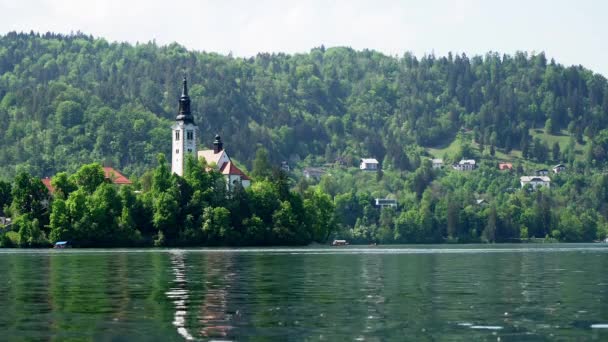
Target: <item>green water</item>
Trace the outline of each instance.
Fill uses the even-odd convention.
[[[420,246],[277,249],[171,250],[0,250],[0,341],[42,340],[47,341],[85,340],[106,341],[255,340],[395,341],[476,340],[504,341],[547,340],[608,340],[608,244],[583,245]]]

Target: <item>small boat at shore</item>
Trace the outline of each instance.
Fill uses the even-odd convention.
[[[71,246],[68,241],[59,241],[55,243],[53,248],[58,249],[71,248]]]
[[[334,246],[347,246],[348,244],[349,243],[345,240],[334,240],[331,245]]]

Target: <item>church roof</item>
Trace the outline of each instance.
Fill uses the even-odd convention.
[[[225,162],[220,169],[220,172],[225,175],[236,175],[240,176],[242,180],[250,180],[250,179],[247,175],[231,162]]]
[[[178,114],[176,117],[176,121],[181,121],[187,124],[194,124],[194,119],[190,109],[190,99],[188,93],[187,80],[184,76],[183,81],[182,93],[179,100],[179,107]]]
[[[213,163],[217,165],[222,156],[225,152],[226,151],[222,150],[217,153],[214,152],[214,150],[199,150],[198,153],[198,158],[203,158],[206,160],[207,164],[211,164]]]
[[[105,178],[111,180],[113,184],[122,185],[128,185],[133,183],[127,178],[119,172],[111,167],[103,167]]]

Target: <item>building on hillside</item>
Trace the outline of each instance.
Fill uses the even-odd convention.
[[[548,176],[549,172],[549,170],[547,169],[540,169],[535,171],[535,175],[540,176]]]
[[[198,151],[198,159],[204,159],[209,166],[214,168],[225,176],[228,189],[231,190],[239,183],[243,188],[248,188],[251,184],[250,178],[232,162],[229,156],[223,147],[223,143],[220,136],[216,135],[213,144],[213,149]]]
[[[190,109],[190,99],[188,93],[187,81],[184,76],[183,82],[182,93],[179,102],[179,107],[175,122],[172,128],[172,160],[171,164],[172,172],[182,177],[185,167],[185,162],[188,155],[189,155],[196,159],[197,149],[197,127],[194,122],[194,118]]]
[[[507,170],[511,170],[513,169],[513,165],[510,163],[499,163],[498,165],[498,169],[502,171]]]
[[[566,166],[562,164],[558,164],[552,168],[553,172],[557,174],[558,173],[562,172],[566,170]]]
[[[522,188],[526,186],[527,185],[531,185],[532,189],[536,189],[539,187],[543,187],[550,188],[550,183],[551,181],[549,177],[545,176],[524,176],[520,177],[520,183]]]
[[[444,164],[444,163],[443,159],[442,159],[434,158],[436,159],[431,159],[432,167],[434,169],[439,169],[443,168]]]
[[[325,170],[321,168],[308,167],[303,170],[303,174],[306,179],[318,179],[322,177],[326,172]]]
[[[476,161],[471,159],[472,160],[466,160],[464,159],[459,162],[452,165],[454,166],[452,166],[455,170],[462,171],[470,171],[475,169],[476,165]]]
[[[360,161],[360,168],[361,170],[370,171],[374,171],[378,170],[379,166],[379,162],[376,159],[372,158],[362,158]]]
[[[396,199],[383,198],[375,198],[375,204],[376,206],[381,208],[388,207],[396,208],[397,207],[397,203]]]
[[[281,170],[285,172],[290,172],[291,170],[291,168],[288,162],[289,161],[282,161],[280,167]]]

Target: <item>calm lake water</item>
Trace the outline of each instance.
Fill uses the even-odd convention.
[[[204,340],[320,340],[333,341],[354,340],[377,341],[486,340],[490,341],[563,340],[608,340],[608,245],[599,244],[577,245],[520,245],[417,246],[261,249],[24,250],[0,249],[0,340],[83,340],[116,341],[150,340],[157,341]]]

